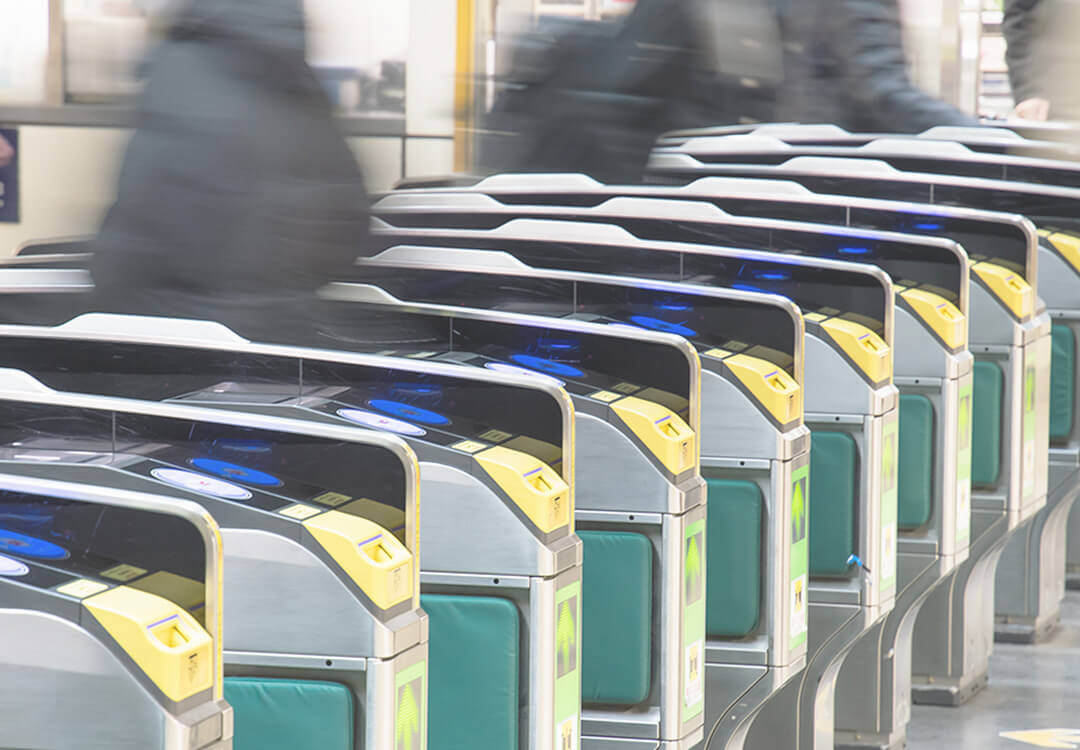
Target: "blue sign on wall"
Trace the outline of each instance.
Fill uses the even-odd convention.
[[[0,223],[17,223],[19,219],[19,186],[18,131],[13,129],[0,129],[0,136],[6,144],[0,142]]]

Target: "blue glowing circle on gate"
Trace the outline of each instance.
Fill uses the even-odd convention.
[[[417,406],[387,399],[374,399],[367,402],[370,406],[380,411],[403,420],[436,426],[446,425],[450,423],[450,419],[437,412]]]
[[[270,487],[278,487],[284,484],[281,480],[268,473],[229,462],[211,458],[199,457],[190,460],[192,466],[213,475],[226,479],[259,486]]]
[[[689,338],[695,337],[698,333],[689,327],[679,323],[675,323],[644,315],[636,315],[629,318],[632,322],[642,327],[655,331],[674,334]]]
[[[37,559],[50,560],[62,560],[67,558],[71,555],[67,550],[51,542],[22,534],[17,532],[0,528],[0,551]]]
[[[509,357],[512,361],[524,367],[540,371],[551,375],[570,378],[579,377],[583,375],[582,371],[568,364],[551,360],[528,354],[516,354]]]

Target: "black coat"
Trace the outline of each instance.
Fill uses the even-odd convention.
[[[777,3],[785,40],[785,88],[777,118],[818,123],[832,123],[851,130],[866,132],[918,132],[938,125],[975,125],[978,121],[949,105],[926,94],[913,85],[908,75],[902,37],[902,28],[897,0],[770,0]]]
[[[1046,88],[1047,60],[1040,54],[1044,39],[1044,30],[1041,25],[1041,10],[1045,5],[1039,0],[1004,0],[1004,10],[1002,24],[1002,33],[1006,42],[1006,59],[1010,84],[1016,104],[1031,98],[1048,96]]]
[[[638,0],[633,12],[617,23],[544,18],[532,32],[521,34],[510,43],[512,60],[494,109],[481,130],[478,164],[480,171],[582,172],[608,182],[640,182],[655,139],[667,130],[741,121],[743,112],[756,111],[759,115],[771,110],[772,93],[740,86],[747,76],[721,69],[716,49],[729,18],[717,11],[717,0]]]
[[[190,0],[177,14],[165,39],[149,62],[149,78],[137,108],[136,130],[124,157],[116,198],[95,242],[92,272],[98,291],[96,308],[111,311],[218,320],[252,337],[267,339],[301,338],[310,328],[315,290],[329,279],[343,276],[366,245],[369,203],[356,161],[336,126],[328,100],[305,61],[304,21],[301,0]]]

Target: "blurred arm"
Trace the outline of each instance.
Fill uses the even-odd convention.
[[[1020,103],[1033,98],[1045,96],[1042,79],[1045,72],[1040,70],[1038,50],[1039,46],[1037,16],[1040,0],[1005,0],[1002,30],[1006,43],[1006,59],[1010,84],[1015,102]]]
[[[918,132],[938,125],[974,125],[977,121],[950,105],[930,96],[915,87],[909,79],[902,38],[902,29],[897,0],[841,0],[845,21],[843,37],[834,41],[848,46],[848,61],[854,86],[853,94],[866,110],[863,115],[871,115],[889,129],[899,132]]]

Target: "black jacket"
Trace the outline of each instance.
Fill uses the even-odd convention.
[[[305,31],[301,0],[189,0],[176,14],[166,37],[149,62],[149,78],[137,108],[136,130],[125,154],[116,197],[95,241],[92,271],[98,291],[96,308],[110,311],[210,319],[225,323],[250,336],[267,339],[294,338],[309,329],[315,290],[329,279],[343,276],[367,243],[368,201],[358,166],[332,116],[331,105],[305,61]]]
[[[1040,50],[1043,40],[1040,25],[1040,8],[1044,4],[1039,0],[1004,0],[1004,10],[1002,24],[1002,32],[1006,42],[1006,59],[1010,84],[1016,104],[1034,97],[1046,97],[1045,82],[1045,59],[1041,59]]]
[[[634,10],[620,22],[590,22],[552,18],[543,19],[535,30],[513,39],[510,70],[501,80],[504,85],[491,115],[486,120],[480,140],[478,164],[481,171],[580,171],[609,182],[639,182],[655,139],[666,130],[740,121],[743,108],[763,114],[771,108],[772,95],[757,88],[740,90],[739,82],[747,77],[719,69],[718,36],[732,19],[717,12],[718,0],[638,0]],[[756,103],[765,100],[766,110]]]
[[[897,0],[771,0],[777,3],[785,40],[785,91],[781,99],[778,119],[832,123],[851,130],[867,132],[918,132],[937,125],[975,125],[976,120],[951,106],[926,94],[913,85],[908,75],[902,37],[902,28]]]

